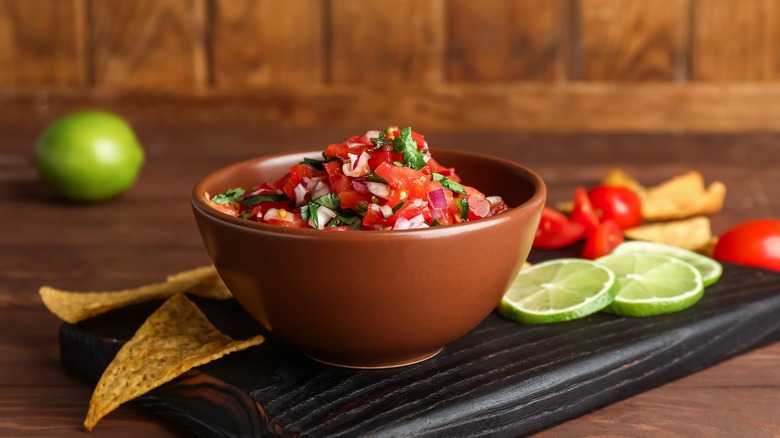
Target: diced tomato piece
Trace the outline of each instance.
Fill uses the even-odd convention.
[[[344,175],[342,167],[342,163],[341,160],[333,160],[324,163],[324,167],[327,174],[330,178],[337,176],[342,176]]]
[[[388,221],[384,217],[382,213],[378,210],[373,208],[369,208],[363,218],[363,226],[372,229],[376,226],[384,227],[388,226]]]
[[[354,190],[350,178],[344,175],[343,175],[332,178],[330,181],[330,187],[332,192],[338,194],[347,191]]]
[[[290,179],[290,175],[289,172],[288,172],[272,184],[272,186],[276,188],[282,190],[286,182]]]
[[[570,220],[563,214],[549,207],[544,207],[541,217],[540,223],[536,233],[533,245],[538,248],[547,249],[556,249],[568,246],[583,238],[585,229],[583,225]]]
[[[585,244],[581,256],[588,259],[594,260],[600,257],[610,254],[618,245],[624,241],[623,232],[617,223],[612,219],[607,219],[598,226],[593,234],[588,237]]]
[[[486,198],[484,194],[478,190],[470,186],[464,185],[462,185],[466,192],[468,197],[474,196],[482,198]]]
[[[302,228],[307,226],[307,222],[303,220],[299,212],[295,212],[285,211],[286,215],[285,219],[281,219],[271,218],[266,222],[273,225],[282,226],[296,228]]]
[[[296,198],[295,193],[295,186],[297,185],[292,183],[292,179],[291,178],[286,180],[287,181],[283,183],[282,189],[286,196],[291,199],[295,199]]]
[[[348,158],[348,154],[350,153],[349,145],[348,147],[345,141],[344,143],[330,144],[325,148],[324,154],[327,156],[338,156],[342,158]]]
[[[371,202],[371,194],[362,194],[354,190],[343,190],[338,192],[334,191],[339,196],[341,204],[341,208],[346,209],[351,209],[355,210],[361,202]]]
[[[577,187],[575,191],[574,202],[574,207],[569,217],[571,221],[581,224],[585,229],[585,235],[588,236],[592,235],[596,230],[599,225],[599,220],[588,197],[586,190],[582,187]]]
[[[411,168],[398,166],[386,163],[381,163],[374,172],[387,181],[390,192],[387,201],[390,205],[396,205],[403,201],[408,202],[415,199],[424,199],[427,193],[426,188],[428,184],[429,177]]]
[[[373,170],[377,168],[380,164],[385,163],[391,164],[395,161],[401,161],[402,157],[392,151],[377,150],[371,153],[371,158],[369,158],[368,163],[369,167]]]
[[[422,215],[427,223],[431,223],[433,219],[433,215],[427,203],[426,203],[419,200],[415,202],[406,203],[396,211],[394,215],[388,218],[388,225],[394,225],[398,218],[402,217],[408,219],[410,219],[419,215]]]
[[[308,166],[304,164],[298,164],[290,167],[290,179],[293,183],[293,187],[298,185],[304,177],[312,178],[312,169]]]

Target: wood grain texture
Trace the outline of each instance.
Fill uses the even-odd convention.
[[[86,80],[85,37],[85,0],[0,0],[0,86],[7,89],[37,87],[47,88],[78,87],[83,86]]]
[[[215,85],[220,88],[242,88],[273,84],[320,83],[324,75],[325,34],[323,17],[325,13],[324,0],[293,0],[281,2],[273,0],[218,0],[212,10],[211,27],[212,74]]]
[[[449,44],[448,69],[449,79],[453,81],[549,81],[561,78],[564,71],[561,44],[564,21],[564,1],[499,0],[476,2],[469,0],[454,0],[449,3]]]
[[[667,0],[656,2],[649,2],[642,0],[579,0],[578,10],[580,18],[579,49],[575,59],[578,64],[576,68],[583,80],[615,82],[660,81],[678,81],[686,79],[687,31],[689,0]]]
[[[423,130],[485,130],[512,131],[535,130],[608,132],[613,131],[649,132],[711,131],[715,132],[780,131],[780,84],[772,83],[719,84],[697,83],[684,86],[660,83],[646,83],[641,86],[576,81],[564,85],[540,83],[506,84],[481,84],[475,83],[381,86],[362,86],[266,87],[246,92],[159,95],[154,92],[98,92],[88,93],[68,92],[50,93],[43,97],[33,92],[0,95],[0,121],[12,124],[32,124],[51,121],[56,117],[86,106],[99,107],[115,111],[130,119],[159,125],[174,124],[186,117],[191,123],[242,128],[254,125],[298,129],[307,127],[364,129],[368,126],[411,125]]]
[[[392,0],[367,2],[362,0],[329,0],[329,19],[329,81],[338,84],[358,84],[389,85],[401,83],[440,83],[444,76],[445,38],[445,0]]]
[[[777,51],[780,46],[780,4],[772,0],[747,0],[736,2],[728,0],[695,0],[692,49],[692,65],[693,79],[701,81],[758,81],[775,80],[780,78],[780,59],[777,55]]]
[[[92,75],[96,86],[101,88],[124,89],[150,89],[161,90],[180,89],[195,91],[204,87],[207,82],[207,67],[204,30],[206,9],[205,0],[142,0],[127,2],[118,2],[110,0],[89,0],[90,52]]]

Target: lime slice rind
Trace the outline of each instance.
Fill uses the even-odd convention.
[[[596,261],[613,270],[622,286],[621,290],[610,305],[605,308],[606,312],[624,316],[645,317],[681,311],[697,303],[703,296],[704,288],[700,271],[690,264],[669,255],[639,252],[625,252],[602,257]]]
[[[612,302],[619,289],[619,285],[613,272],[592,260],[573,259],[558,259],[537,264],[521,272],[510,287],[498,307],[499,314],[518,322],[533,324],[568,321],[590,315],[603,309]],[[582,281],[574,281],[578,278]]]
[[[621,254],[629,252],[637,252],[669,255],[693,265],[700,273],[702,277],[703,286],[707,287],[717,282],[721,277],[723,269],[720,263],[711,258],[686,249],[660,243],[640,241],[626,241],[614,249],[613,254]]]

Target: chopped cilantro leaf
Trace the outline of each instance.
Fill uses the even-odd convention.
[[[314,159],[305,157],[300,163],[309,165],[319,170],[324,170],[324,161]]]
[[[245,206],[254,206],[262,202],[278,202],[291,200],[284,194],[269,193],[271,194],[265,194],[257,195],[246,198],[241,201],[241,204]]]
[[[422,169],[426,164],[423,156],[418,149],[418,146],[416,141],[412,139],[411,132],[411,127],[407,127],[400,130],[400,136],[395,138],[393,141],[393,148],[394,152],[402,155],[405,165],[416,170]]]
[[[340,199],[337,195],[330,193],[310,201],[306,206],[301,207],[301,215],[302,219],[307,221],[311,218],[313,227],[319,229],[319,219],[317,213],[318,208],[322,206],[335,211],[340,205]]]
[[[333,210],[337,209],[340,205],[340,198],[336,194],[332,193],[328,193],[311,201],[310,204],[313,203],[326,207]]]
[[[393,139],[387,138],[387,137],[386,133],[382,132],[380,132],[378,137],[376,138],[371,138],[370,140],[374,145],[373,149],[381,148],[382,147],[387,145],[388,146],[392,146],[393,144]]]
[[[468,195],[468,194],[462,185],[439,173],[434,172],[431,174],[433,181],[439,181],[442,185],[444,187],[454,192],[464,195]]]
[[[387,180],[382,177],[374,172],[370,173],[367,178],[369,181],[376,182],[387,184]]]
[[[353,216],[341,214],[335,217],[328,225],[329,227],[344,226],[348,226],[352,230],[362,230],[362,219],[358,216]]]
[[[240,188],[231,188],[223,193],[218,194],[211,198],[211,201],[218,204],[229,204],[235,201],[245,194],[245,189],[238,187]]]

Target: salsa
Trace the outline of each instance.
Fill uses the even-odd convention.
[[[320,160],[306,158],[290,168],[289,172],[274,182],[264,182],[250,189],[232,188],[210,198],[209,204],[223,213],[248,220],[280,226],[335,230],[406,230],[448,225],[493,216],[509,209],[500,196],[487,196],[476,189],[462,183],[454,168],[444,167],[433,158],[424,137],[409,127],[401,129],[391,127],[383,131],[373,130],[327,146]]]

